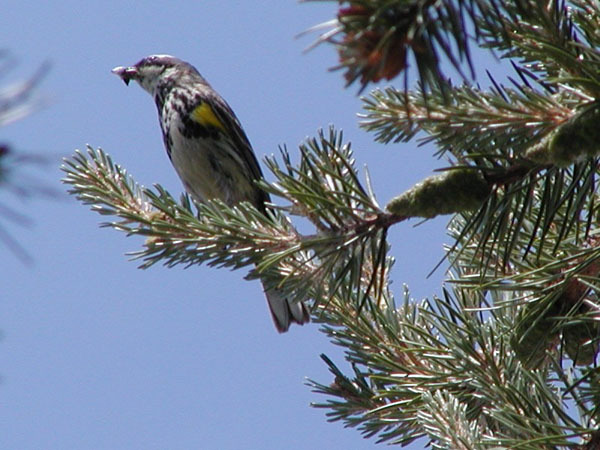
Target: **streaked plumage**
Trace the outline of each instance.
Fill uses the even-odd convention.
[[[170,159],[185,188],[194,199],[201,202],[211,199],[220,199],[231,206],[243,201],[248,201],[265,214],[269,195],[256,185],[255,181],[263,177],[260,167],[247,137],[233,111],[192,65],[170,55],[152,55],[129,67],[118,67],[112,70],[128,84],[131,79],[135,81],[154,98],[157,108],[165,146]],[[279,332],[286,332],[292,322],[302,324],[309,321],[309,313],[304,304],[288,302],[278,290],[269,290],[265,292],[275,325]]]

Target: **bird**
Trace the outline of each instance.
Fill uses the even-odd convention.
[[[152,96],[158,110],[158,117],[167,154],[185,189],[195,201],[202,203],[212,199],[218,199],[231,207],[241,202],[248,202],[265,215],[268,211],[269,194],[259,187],[256,182],[264,177],[249,140],[233,110],[211,86],[195,67],[189,63],[170,55],[157,54],[145,57],[132,66],[117,66],[112,71],[128,85],[133,80]],[[266,288],[263,283],[268,306],[277,331],[281,333],[286,332],[293,322],[302,325],[310,321],[310,313],[304,302],[291,302],[276,288]]]

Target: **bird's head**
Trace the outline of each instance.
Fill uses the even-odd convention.
[[[112,73],[117,75],[128,85],[131,80],[135,81],[145,90],[154,96],[159,85],[166,81],[174,81],[185,73],[193,72],[197,74],[197,70],[187,63],[175,57],[168,55],[152,55],[144,58],[132,66],[126,67],[119,66],[112,69]]]

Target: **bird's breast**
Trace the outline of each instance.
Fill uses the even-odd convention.
[[[249,201],[256,204],[257,188],[239,163],[239,158],[232,157],[232,144],[220,130],[214,129],[207,133],[190,132],[187,115],[172,108],[167,114],[163,110],[162,126],[165,143],[172,163],[187,192],[198,201],[203,202],[210,199],[219,199],[231,206],[241,201]]]

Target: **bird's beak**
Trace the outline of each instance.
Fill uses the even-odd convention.
[[[127,86],[132,79],[136,80],[137,76],[138,76],[138,72],[136,67],[115,67],[111,72],[117,75],[123,80]]]

